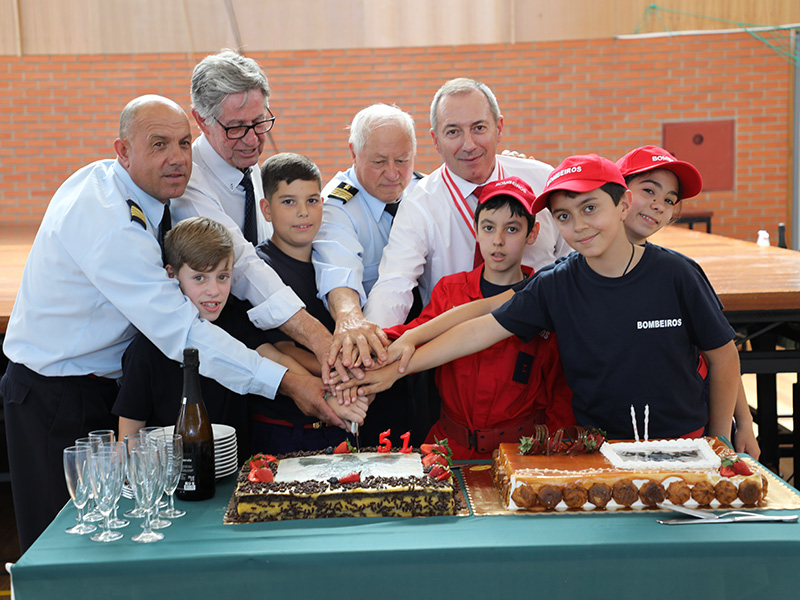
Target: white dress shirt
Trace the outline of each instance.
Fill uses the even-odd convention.
[[[473,270],[476,242],[473,224],[470,228],[456,206],[444,178],[443,165],[418,183],[413,192],[401,204],[379,267],[379,279],[369,294],[364,313],[368,320],[382,327],[390,327],[404,322],[413,303],[413,288],[418,282],[423,303],[428,304],[432,289],[441,278],[454,273]],[[526,248],[522,263],[536,270],[573,251],[561,237],[550,211],[546,209],[535,215],[540,226],[537,242]],[[506,156],[497,156],[496,167],[486,183],[498,180],[500,176],[516,176],[526,181],[536,194],[541,193],[553,167],[539,161]],[[477,186],[450,172],[450,177],[473,213],[477,205],[477,199],[472,193]]]
[[[378,276],[379,264],[391,230],[393,218],[385,209],[386,203],[369,194],[359,182],[352,167],[345,172],[340,172],[323,188],[322,195],[324,199],[322,223],[313,243],[312,261],[314,265],[319,296],[327,306],[327,294],[333,289],[345,287],[358,291],[362,307]],[[329,194],[342,183],[346,183],[359,190],[347,201]],[[403,193],[403,197],[407,196],[419,180],[415,176]]]
[[[92,163],[72,175],[56,192],[47,209],[29,255],[3,347],[9,359],[45,376],[69,376],[92,375],[116,379],[121,375],[121,356],[138,329],[172,360],[182,361],[184,347],[196,347],[199,351],[201,373],[240,393],[254,393],[273,398],[286,369],[262,357],[207,321],[199,318],[197,308],[181,293],[177,280],[167,277],[156,236],[164,205],[138,188],[123,167],[115,159]],[[133,219],[128,200],[135,202],[145,215],[144,224]]]
[[[248,314],[252,322],[262,329],[277,328],[305,306],[295,294],[265,262],[256,255],[253,245],[246,240],[243,235],[245,193],[241,183],[244,173],[226,162],[211,146],[203,134],[193,144],[193,171],[184,195],[172,201],[172,213],[173,223],[194,216],[204,216],[221,223],[227,228],[233,237],[235,258],[232,280],[232,293],[240,299],[248,300],[254,307]],[[258,239],[260,243],[271,236],[272,228],[261,213],[258,203],[264,196],[259,167],[255,165],[251,171],[256,203]]]

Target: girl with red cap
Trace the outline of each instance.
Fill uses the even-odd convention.
[[[616,162],[632,195],[632,206],[624,222],[628,238],[634,244],[643,245],[650,236],[677,219],[680,214],[682,200],[696,196],[702,189],[702,177],[696,168],[690,163],[678,160],[665,149],[650,144],[630,151]],[[734,436],[736,451],[747,453],[757,459],[760,454],[760,448],[753,430],[753,422],[743,386],[740,382],[735,412],[736,429]],[[698,370],[707,377],[707,364],[702,354]]]

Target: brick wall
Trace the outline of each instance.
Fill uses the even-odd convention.
[[[496,93],[507,125],[502,147],[524,151],[555,165],[568,154],[596,152],[615,159],[634,146],[661,142],[662,122],[732,119],[736,120],[735,191],[703,193],[693,204],[714,210],[714,232],[752,240],[757,229],[766,228],[775,240],[778,221],[789,222],[790,106],[791,64],[745,32],[669,37],[447,47],[276,52],[251,54],[267,71],[273,90],[272,108],[278,119],[272,136],[277,149],[305,153],[317,162],[326,178],[350,164],[345,127],[357,110],[375,101],[395,102],[415,116],[418,138],[417,168],[426,172],[440,164],[429,137],[428,108],[433,92],[448,78],[465,75],[487,82]],[[118,115],[125,102],[144,92],[168,95],[188,109],[190,71],[202,55],[174,54],[125,55],[0,57],[0,223],[38,223],[54,190],[73,171],[92,160],[112,156]]]

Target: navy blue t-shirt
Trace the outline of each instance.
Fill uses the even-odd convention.
[[[307,313],[319,320],[330,332],[334,331],[335,323],[331,315],[317,295],[315,276],[312,263],[298,260],[286,254],[269,239],[256,246],[256,252],[281,278],[285,284],[289,286],[306,306]],[[253,412],[275,419],[283,420],[296,424],[312,423],[318,419],[304,415],[290,397],[278,393],[274,400],[251,396],[251,408]],[[269,342],[274,343],[291,339],[278,329],[265,332]]]
[[[651,437],[676,437],[702,428],[708,421],[708,409],[704,399],[703,382],[697,371],[699,350],[713,350],[731,341],[735,333],[720,310],[721,304],[698,264],[679,253],[647,243],[641,260],[629,273],[619,278],[605,278],[591,269],[583,256],[576,252],[542,269],[510,301],[492,313],[500,325],[525,340],[530,339],[542,329],[555,330],[567,382],[573,392],[573,410],[579,424],[603,428],[611,439],[628,439],[634,437],[629,406],[635,405],[641,434],[645,404],[650,406],[649,432]]]

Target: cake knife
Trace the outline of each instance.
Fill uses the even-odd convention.
[[[355,436],[356,444],[356,448],[357,452],[360,452],[359,426],[357,422],[353,421],[354,422],[350,422],[350,432]]]
[[[727,523],[742,523],[749,522],[753,523],[774,522],[780,522],[793,523],[798,521],[798,515],[781,516],[759,515],[744,515],[715,518],[709,518],[703,519],[699,518],[689,519],[675,519],[659,520],[658,522],[662,524],[671,525],[700,524]]]

